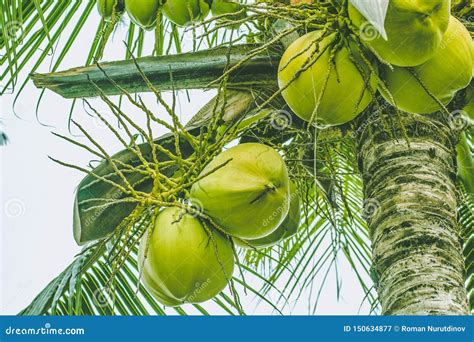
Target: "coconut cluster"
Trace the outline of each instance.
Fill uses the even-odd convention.
[[[161,13],[178,26],[188,26],[194,23],[202,21],[208,16],[209,12],[214,16],[219,17],[219,21],[233,21],[245,18],[246,14],[241,4],[236,1],[228,0],[98,0],[98,11],[105,20],[110,20],[114,13],[121,14],[125,10],[132,21],[139,26],[145,29],[151,29],[155,27],[159,13]]]
[[[413,113],[426,114],[441,110],[443,106],[448,105],[454,97],[456,92],[468,86],[473,76],[473,69],[472,40],[470,34],[464,25],[454,17],[450,17],[448,27],[438,48],[433,56],[422,64],[409,68],[395,66],[391,68],[384,65],[382,77],[386,87],[381,87],[380,92],[388,102],[404,111]]]
[[[306,121],[327,126],[344,124],[354,119],[369,105],[378,91],[390,103],[401,110],[412,113],[427,114],[442,110],[452,101],[456,92],[468,86],[473,76],[474,45],[469,32],[463,24],[450,14],[450,0],[390,0],[385,22],[386,40],[356,8],[349,4],[349,26],[358,29],[358,39],[352,39],[352,35],[337,32],[330,34],[326,31],[314,31],[306,34],[292,43],[283,54],[279,67],[278,80],[282,95],[293,112]]]
[[[170,207],[163,209],[156,215],[153,227],[143,236],[139,250],[139,264],[141,271],[143,285],[163,304],[169,306],[203,302],[212,298],[225,288],[232,276],[234,265],[232,240],[241,246],[257,248],[268,247],[294,235],[297,231],[300,219],[300,209],[299,196],[295,184],[290,182],[285,162],[279,153],[269,146],[257,143],[244,143],[231,148],[221,153],[205,166],[190,189],[190,198],[193,204],[193,210],[177,207]]]

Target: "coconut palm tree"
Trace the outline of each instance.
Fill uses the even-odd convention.
[[[42,314],[81,315],[196,313],[209,314],[211,309],[230,314],[246,314],[240,298],[245,295],[255,295],[264,306],[277,313],[289,312],[297,299],[308,301],[310,314],[316,309],[322,285],[314,280],[333,274],[340,278],[338,262],[342,259],[353,268],[373,312],[385,314],[465,314],[469,312],[468,295],[473,296],[472,242],[474,234],[473,198],[465,182],[457,180],[456,147],[461,131],[465,135],[468,149],[472,149],[473,135],[465,121],[444,111],[422,116],[401,112],[378,97],[357,119],[341,126],[326,128],[306,124],[294,115],[283,100],[276,81],[275,69],[285,48],[304,31],[327,26],[328,18],[348,16],[344,9],[347,1],[321,1],[309,6],[292,7],[282,1],[248,5],[249,18],[225,20],[225,15],[185,31],[166,19],[157,22],[153,44],[149,44],[143,29],[130,21],[123,62],[98,63],[111,44],[109,38],[122,20],[117,12],[110,21],[96,21],[97,31],[84,67],[58,73],[83,27],[92,24],[96,1],[1,1],[2,34],[1,40],[4,87],[1,92],[14,92],[17,98],[31,77],[38,87],[52,90],[76,102],[80,101],[101,120],[108,122],[85,98],[99,96],[115,118],[126,131],[123,152],[111,155],[72,118],[71,123],[87,137],[87,144],[68,136],[58,136],[104,160],[99,166],[91,170],[56,160],[59,164],[87,173],[76,193],[73,228],[76,241],[85,247],[63,272],[48,285],[21,314],[28,315]],[[187,160],[202,152],[196,141],[204,142],[206,154],[214,155],[228,143],[258,141],[277,148],[284,156],[289,170],[301,193],[303,217],[297,235],[271,248],[259,249],[235,249],[239,272],[235,272],[228,288],[208,303],[165,309],[142,285],[137,257],[139,240],[152,220],[158,202],[151,194],[158,183],[151,169],[159,163],[165,165],[158,173],[166,183]],[[194,88],[216,89],[218,94],[185,125],[178,120],[173,104],[163,100],[162,93]],[[149,127],[138,127],[120,105],[121,100],[130,102],[151,123],[166,127],[171,132],[156,138]],[[134,93],[152,92],[172,123],[162,122]],[[470,1],[453,2],[452,13],[462,19],[473,15]],[[49,74],[34,74],[54,48],[56,57]],[[467,96],[462,90],[446,111],[459,114]],[[191,51],[182,51],[181,40],[190,35],[194,37]],[[62,32],[73,32],[62,46],[56,47]],[[109,124],[111,134],[121,137],[114,124]],[[135,143],[134,132],[144,138],[144,144]],[[193,159],[198,166],[207,159]],[[213,62],[203,67],[202,60]],[[465,23],[473,34],[472,24]],[[27,61],[36,61],[32,68]],[[153,57],[139,58],[151,53]]]

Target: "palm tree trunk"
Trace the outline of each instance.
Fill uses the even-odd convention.
[[[382,313],[388,315],[463,315],[468,313],[467,295],[464,285],[464,264],[461,246],[460,230],[457,221],[457,202],[455,186],[456,172],[455,146],[456,135],[441,114],[426,116],[404,115],[399,119],[393,114],[384,121],[379,114],[360,120],[357,132],[358,160],[364,183],[364,213],[369,227],[372,244],[373,274],[382,307]],[[387,132],[387,126],[394,126],[391,133]],[[405,131],[401,128],[400,121],[404,125]]]

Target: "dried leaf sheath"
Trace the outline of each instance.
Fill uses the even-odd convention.
[[[175,89],[190,89],[207,88],[209,84],[219,78],[227,67],[235,65],[258,46],[252,45],[240,45],[230,48],[222,47],[190,53],[155,57],[144,57],[137,60],[151,82],[159,91]],[[106,95],[118,95],[123,94],[104,74],[97,66],[87,66],[49,74],[32,74],[33,81],[37,87],[49,89],[67,98],[93,97],[98,95],[98,91],[88,80],[92,80]],[[256,55],[231,74],[228,83],[228,88],[246,88],[272,86],[276,84],[275,74],[279,58],[278,54],[271,54],[264,52]],[[151,91],[140,75],[133,61],[127,61],[101,63],[101,67],[110,78],[130,93]],[[211,87],[216,88],[220,83],[213,83]]]

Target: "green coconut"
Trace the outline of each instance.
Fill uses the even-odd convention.
[[[474,79],[466,89],[466,93],[465,94],[466,98],[466,103],[463,109],[464,113],[469,117],[469,119],[474,121]]]
[[[130,18],[133,22],[143,28],[148,29],[153,28],[155,25],[158,13],[161,6],[161,0],[125,0],[125,7]]]
[[[235,21],[243,19],[247,17],[246,11],[242,11],[243,8],[241,4],[237,2],[228,0],[213,0],[211,7],[211,12],[213,16],[225,16],[219,20],[223,22],[231,21]],[[240,24],[230,26],[233,28],[237,28]],[[229,15],[235,13],[235,15]]]
[[[331,62],[330,57],[331,43],[333,35],[324,38],[319,44],[319,52],[315,53],[317,46],[314,42],[321,37],[321,31],[313,31],[299,38],[288,47],[281,58],[278,74],[278,82],[285,100],[294,113],[307,122],[312,120],[324,125],[339,125],[350,121],[363,111],[371,102],[376,89],[377,78],[375,74],[371,74],[366,65],[357,53],[355,49],[351,49],[353,58],[357,61],[358,67],[350,58],[351,52],[348,47],[344,46],[338,50],[335,56],[335,67],[332,68],[326,85],[327,74]],[[312,55],[312,66],[303,71],[302,69],[310,65],[309,61]],[[366,80],[372,90],[367,89]],[[320,56],[315,62],[316,56]],[[363,73],[359,71],[358,66]]]
[[[203,20],[208,14],[210,10],[209,3],[204,0],[167,0],[163,6],[162,10],[164,15],[171,21],[177,25],[182,26],[186,26],[190,25],[195,22]]]
[[[188,303],[199,303],[211,299],[226,287],[234,269],[234,259],[232,245],[228,238],[216,231],[205,228],[200,220],[181,209],[174,207],[170,207],[161,211],[156,218],[154,228],[150,235],[147,231],[141,241],[139,249],[139,265],[142,276],[141,280],[146,288],[165,306],[176,306]]]
[[[292,182],[290,182],[290,205],[288,214],[280,226],[274,231],[268,235],[259,239],[251,240],[245,240],[233,239],[237,244],[243,247],[263,248],[272,246],[284,240],[293,236],[297,233],[299,227],[301,215],[299,194],[297,190],[296,185]]]
[[[433,56],[440,45],[444,33],[447,29],[450,15],[450,0],[390,0],[385,21],[385,28],[387,35],[387,40],[381,35],[363,37],[365,36],[363,30],[369,30],[369,32],[376,32],[375,28],[370,24],[354,6],[349,5],[349,15],[354,24],[362,31],[361,36],[364,43],[374,50],[378,56],[387,62],[399,66],[416,66],[425,62]]]
[[[474,41],[471,41],[471,55],[473,62],[473,74],[474,72]]]
[[[232,236],[244,239],[255,239],[263,237],[271,233],[282,223],[288,212],[289,206],[289,181],[286,166],[284,161],[277,151],[270,147],[259,143],[244,143],[231,148],[221,153],[208,164],[200,174],[200,179],[192,186],[190,195],[194,202],[223,229]]]
[[[395,101],[393,102],[388,93],[381,86],[379,90],[386,100],[406,112],[424,114],[439,111],[441,107],[434,97],[444,105],[449,104],[457,91],[469,85],[473,75],[473,64],[471,53],[472,40],[469,33],[462,23],[452,16],[440,47],[432,58],[420,66],[409,68],[394,67],[393,71],[389,67],[384,68],[382,78]]]
[[[97,5],[98,11],[99,13],[104,19],[109,20],[113,14],[114,8],[114,6],[117,13],[122,13],[124,9],[124,0],[98,0]]]

